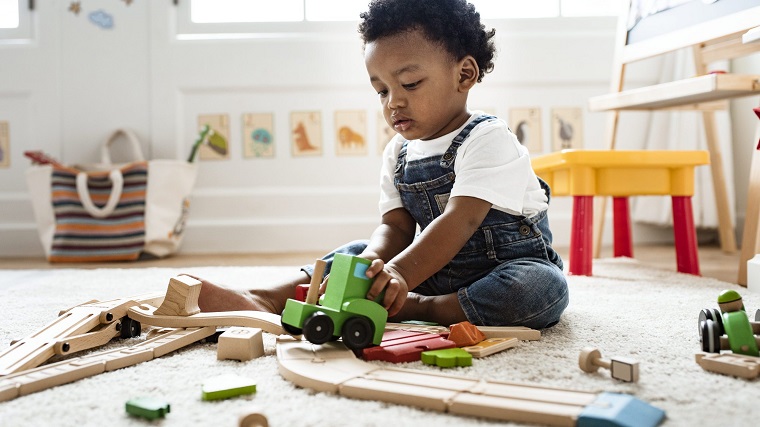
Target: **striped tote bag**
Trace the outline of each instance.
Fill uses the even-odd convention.
[[[50,164],[31,167],[27,172],[27,182],[30,190],[40,238],[49,262],[82,262],[131,261],[146,257],[164,257],[177,251],[181,242],[188,213],[190,193],[194,185],[198,164],[180,160],[144,160],[138,141],[132,132],[120,130],[113,134],[104,147],[102,162],[88,171],[59,164]],[[118,166],[112,165],[108,154],[111,144],[120,133],[126,136],[132,146],[137,161]]]

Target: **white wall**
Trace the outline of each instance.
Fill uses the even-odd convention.
[[[28,149],[42,149],[67,163],[96,162],[98,146],[116,127],[130,127],[142,138],[144,151],[152,158],[186,158],[196,134],[198,114],[224,113],[230,115],[231,155],[229,160],[201,162],[199,179],[193,195],[183,252],[275,252],[329,249],[350,239],[367,237],[377,222],[377,174],[380,164],[375,129],[379,104],[368,82],[354,24],[335,25],[327,32],[305,36],[227,40],[180,41],[175,38],[175,11],[170,1],[121,2],[89,0],[78,17],[68,11],[68,0],[37,2],[35,42],[24,45],[0,45],[0,121],[10,121],[12,158],[10,168],[0,169],[0,257],[42,255],[23,174],[30,163],[21,154]],[[601,149],[605,115],[586,111],[587,98],[608,92],[616,20],[609,18],[567,20],[538,20],[495,22],[499,54],[494,72],[471,92],[470,108],[489,109],[506,118],[511,107],[541,107],[545,153],[550,150],[550,110],[554,107],[581,107],[584,111],[585,146]],[[345,109],[367,111],[370,150],[367,156],[341,157],[334,154],[333,112]],[[295,158],[290,154],[289,116],[291,111],[322,111],[324,151],[321,157]],[[276,154],[272,159],[247,159],[242,156],[242,114],[259,112],[274,113]],[[550,215],[557,245],[569,245],[571,200],[559,197],[552,204]],[[657,62],[644,62],[631,67],[628,74],[635,85],[651,83],[658,77]],[[621,120],[621,134],[635,143],[644,117],[638,113],[626,113]],[[101,7],[114,17],[114,28],[106,31],[88,22],[86,14]],[[636,241],[670,240],[670,230],[654,229]],[[737,155],[737,164],[747,160]]]

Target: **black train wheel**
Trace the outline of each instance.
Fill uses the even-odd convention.
[[[331,318],[322,312],[316,312],[308,317],[304,322],[303,327],[303,333],[307,340],[315,344],[322,344],[331,340],[334,330],[334,324]]]
[[[717,323],[710,319],[703,320],[700,325],[701,333],[702,350],[709,353],[720,353],[721,347],[720,338],[722,334],[718,331]]]
[[[345,345],[352,350],[360,350],[367,347],[371,344],[374,333],[374,326],[368,318],[361,316],[356,316],[347,320],[344,324],[342,330],[342,338]]]

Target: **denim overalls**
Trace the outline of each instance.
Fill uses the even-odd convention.
[[[424,295],[441,295],[457,292],[460,303],[469,321],[473,324],[487,326],[509,326],[516,325],[539,329],[556,324],[569,301],[567,283],[562,271],[562,261],[551,245],[551,233],[545,211],[528,218],[491,209],[481,225],[455,257],[441,270],[411,291]],[[444,154],[412,161],[406,161],[406,142],[399,152],[394,180],[404,206],[423,231],[444,210],[455,180],[454,161],[458,149],[476,125],[485,120],[493,120],[493,116],[481,116],[468,124],[455,138]],[[325,257],[329,268],[333,253],[360,254],[366,247],[368,241],[353,241]],[[549,197],[550,191],[548,185],[540,179],[541,185]],[[303,268],[310,276],[313,269]]]

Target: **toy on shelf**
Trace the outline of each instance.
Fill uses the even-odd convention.
[[[138,397],[130,400],[126,402],[125,407],[126,412],[132,415],[153,420],[153,419],[164,418],[166,414],[170,412],[170,404],[163,400],[149,397]]]
[[[435,411],[514,422],[561,426],[657,426],[665,416],[664,411],[629,395],[613,393],[594,393],[516,383],[492,381],[486,379],[447,375],[441,373],[398,368],[389,368],[359,360],[350,349],[338,342],[331,342],[320,346],[286,337],[278,337],[277,356],[280,374],[286,379],[302,387],[359,399],[366,399],[413,406]]]
[[[612,378],[628,382],[637,382],[639,378],[639,363],[633,359],[622,357],[615,357],[608,359],[603,359],[601,353],[598,349],[591,347],[587,347],[581,350],[579,357],[579,367],[585,372],[590,373],[594,373],[601,367],[610,370]]]
[[[745,310],[742,298],[735,290],[724,290],[718,297],[719,309],[702,309],[699,315],[699,327],[702,350],[709,353],[719,353],[723,350],[730,350],[734,353],[756,357],[760,356],[758,349],[760,345],[760,338],[756,335],[760,333],[760,322],[751,322]]]
[[[317,298],[318,290],[322,275],[324,261],[318,260],[307,297],[305,302],[288,299],[282,314],[281,322],[284,329],[295,336],[303,333],[306,339],[315,344],[320,344],[340,338],[351,349],[360,350],[372,344],[380,344],[387,319],[387,311],[375,301],[370,301],[365,297],[373,281],[366,277],[366,271],[370,264],[369,260],[343,254],[335,254],[325,294]]]

